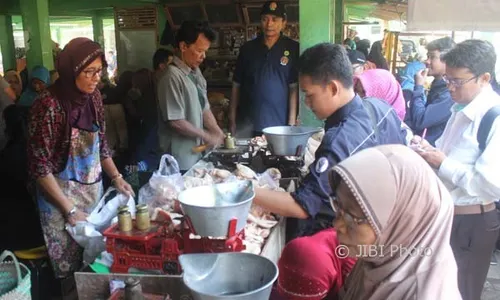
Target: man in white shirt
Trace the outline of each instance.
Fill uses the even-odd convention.
[[[459,44],[443,57],[446,67],[445,80],[455,103],[452,107],[452,114],[441,137],[436,142],[436,149],[424,141],[420,141],[424,151],[418,151],[425,160],[434,168],[450,192],[455,205],[455,215],[451,236],[451,242],[458,268],[458,282],[463,300],[476,300],[480,299],[489,266],[491,253],[493,252],[498,234],[499,222],[493,201],[500,198],[500,159],[496,158],[500,150],[500,118],[496,119],[491,128],[484,151],[479,150],[477,138],[477,132],[482,119],[489,109],[500,104],[500,97],[492,89],[490,81],[496,62],[495,50],[489,42],[477,40],[469,40]]]

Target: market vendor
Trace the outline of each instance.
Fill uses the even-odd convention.
[[[317,45],[305,51],[299,58],[300,86],[305,94],[305,100],[318,119],[325,120],[325,135],[315,154],[315,160],[309,168],[309,172],[296,192],[290,193],[273,191],[257,188],[254,202],[266,209],[282,216],[314,220],[314,222],[307,222],[307,228],[299,235],[309,235],[321,229],[331,226],[334,217],[333,212],[329,204],[329,197],[332,193],[328,183],[327,171],[335,165],[359,150],[382,144],[405,144],[405,133],[401,128],[401,122],[396,113],[388,104],[381,100],[373,99],[362,100],[353,90],[353,70],[345,49],[340,45],[329,44],[325,43]]]
[[[86,38],[78,38],[71,40],[57,58],[56,68],[61,75],[55,84],[38,96],[32,106],[28,128],[28,167],[31,178],[36,181],[36,191],[41,223],[48,252],[56,278],[68,277],[82,265],[82,249],[65,230],[65,223],[74,225],[79,221],[85,221],[87,216],[98,202],[102,193],[102,168],[111,179],[118,191],[127,194],[133,194],[132,188],[122,177],[112,160],[105,136],[104,111],[100,92],[97,88],[103,69],[106,65],[103,52],[98,43]]]
[[[274,126],[296,125],[298,102],[298,82],[297,65],[299,54],[299,43],[283,35],[282,31],[286,26],[287,17],[284,4],[274,1],[269,1],[264,4],[261,13],[261,27],[262,33],[255,39],[246,43],[241,47],[234,72],[229,121],[231,133],[236,135],[236,131],[244,130],[246,119],[253,125],[253,136],[260,136],[264,128]]]
[[[210,108],[207,97],[207,83],[199,67],[204,60],[211,43],[215,40],[215,34],[206,22],[185,21],[177,32],[175,55],[172,62],[158,80],[157,94],[161,118],[158,131],[160,148],[164,153],[168,153],[174,156],[178,162],[180,169],[184,172],[191,168],[201,157],[201,153],[194,153],[192,148],[204,143],[215,147],[223,142],[224,134],[217,122]]]

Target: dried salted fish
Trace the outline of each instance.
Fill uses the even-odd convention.
[[[206,174],[205,175],[203,178],[192,177],[190,176],[185,176],[184,179],[184,184],[186,189],[195,187],[204,186],[210,185],[214,183],[213,179],[210,175]]]
[[[220,169],[214,169],[210,171],[210,175],[213,177],[223,180],[227,179],[228,178],[232,175],[232,173],[226,170]]]
[[[238,164],[236,165],[237,169],[235,171],[235,175],[243,178],[246,179],[252,180],[253,179],[258,179],[257,175],[253,170],[248,167],[241,164]]]
[[[264,228],[269,229],[275,226],[278,222],[276,221],[269,220],[257,218],[251,214],[249,214],[248,217],[248,221],[252,222]]]
[[[206,175],[207,171],[206,169],[202,168],[196,168],[194,170],[193,169],[194,177],[198,178],[202,178]]]
[[[281,172],[276,168],[270,168],[265,171],[273,180],[277,181],[281,179],[282,177]]]

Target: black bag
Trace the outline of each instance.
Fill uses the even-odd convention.
[[[500,116],[500,104],[489,109],[487,113],[484,116],[480,123],[477,135],[477,140],[479,144],[479,148],[481,152],[485,151],[487,139],[490,132],[492,126],[497,117]],[[494,205],[496,205],[499,218],[500,218],[500,204],[497,200]],[[500,234],[497,240],[496,245],[496,249],[500,250]]]
[[[497,117],[500,116],[500,104],[489,109],[482,119],[480,123],[480,124],[477,135],[477,140],[479,144],[479,148],[482,152],[485,150],[486,146],[487,139],[490,132],[492,126]]]

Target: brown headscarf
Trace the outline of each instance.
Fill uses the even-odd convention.
[[[17,79],[17,80],[19,83],[18,89],[15,90],[17,98],[18,96],[19,98],[22,92],[22,86],[23,86],[21,77],[19,73],[17,71],[13,70],[7,70],[4,75],[4,79],[7,81],[10,81],[12,77],[13,78]]]
[[[90,128],[95,120],[95,109],[93,103],[96,98],[101,96],[97,88],[92,94],[87,94],[80,91],[76,85],[75,81],[79,74],[91,63],[97,58],[101,57],[104,69],[106,64],[104,53],[99,44],[87,38],[81,38],[72,39],[58,55],[56,61],[56,69],[59,74],[59,77],[50,90],[57,98],[63,107],[68,120],[68,127],[77,126],[80,128]]]
[[[395,299],[399,300],[414,299],[461,299],[457,283],[457,266],[449,243],[453,217],[453,203],[447,190],[433,171],[423,159],[409,148],[399,145],[386,145],[364,150],[340,163],[332,169],[330,174],[331,184],[337,186],[340,179],[346,183],[364,212],[377,236],[376,246],[384,246],[383,254],[359,259],[347,280],[341,299],[346,300],[374,299],[378,300]],[[391,255],[390,251],[398,247],[414,250],[413,254],[397,252]]]

